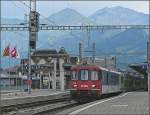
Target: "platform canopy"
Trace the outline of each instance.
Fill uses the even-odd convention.
[[[140,73],[144,75],[146,75],[146,67],[147,63],[141,63],[137,64],[130,64],[129,67]]]

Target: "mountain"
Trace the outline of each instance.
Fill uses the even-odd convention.
[[[19,24],[24,22],[25,21],[20,19],[14,18],[15,19],[10,18],[1,18],[1,24]]]
[[[145,52],[146,46],[148,40],[148,36],[149,36],[146,32],[145,30],[141,29],[128,29],[128,30],[121,32],[118,34],[110,37],[99,42],[97,40],[96,44],[98,46],[99,44],[101,49],[102,48],[104,52],[113,52],[120,53],[124,52],[128,53],[131,52],[129,53],[136,52]]]
[[[90,16],[88,17],[92,20],[98,24],[107,25],[123,24],[127,24],[128,25],[133,24],[137,25],[135,24],[148,24],[149,22],[149,15],[135,11],[131,9],[126,8],[118,6],[116,7],[112,7],[110,8],[106,7],[97,11],[93,14]]]
[[[78,25],[87,24],[91,24],[95,22],[93,22],[89,19],[86,17],[82,15],[78,12],[75,10],[69,8],[65,8],[67,9],[64,9],[56,13],[51,15],[51,16],[48,17],[48,19],[54,22],[59,25]]]
[[[89,17],[86,17],[76,11],[72,9],[67,8],[57,13],[53,14],[47,18],[45,19],[40,20],[41,23],[52,24],[51,22],[55,22],[58,25],[78,25],[89,24],[96,25],[100,24],[105,25],[112,24],[148,24],[148,15],[146,14],[140,13],[133,10],[121,7],[114,7],[110,8],[104,8],[99,10]],[[99,56],[110,56],[110,54],[124,53],[145,52],[146,50],[146,43],[148,39],[148,33],[150,32],[141,29],[139,30],[134,29],[130,29],[126,30],[103,30],[105,31],[98,30],[94,30],[90,31],[90,41],[91,45],[94,41],[96,44],[96,55]],[[81,41],[84,45],[85,50],[90,50],[90,49],[87,45],[87,35],[86,31],[79,31],[75,30],[73,31],[40,31],[38,34],[37,48],[39,49],[52,48],[56,48],[65,47],[69,54],[73,54],[78,55],[78,45]],[[28,45],[28,32],[2,32],[2,49],[9,43],[11,43],[12,47],[16,45],[19,50],[20,53],[22,58],[27,57]],[[134,62],[144,61],[146,58],[145,54],[140,56],[132,56],[132,58],[128,56],[118,56],[118,60],[121,62]],[[2,23],[17,24],[24,22],[22,21],[24,20],[14,19],[2,19]],[[3,62],[2,66],[4,67],[8,67],[8,59],[3,58],[2,61]],[[12,62],[17,64],[19,62],[17,61]],[[86,54],[86,53],[83,55],[92,55],[90,54]],[[48,20],[50,21],[45,21]]]

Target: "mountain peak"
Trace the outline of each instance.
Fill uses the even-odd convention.
[[[82,15],[75,10],[70,8],[66,8],[64,9],[63,9],[60,11],[56,13],[51,15],[50,17],[58,15],[67,15],[65,14],[74,15]]]
[[[125,7],[119,6],[114,6],[116,7],[111,7],[111,9],[125,9]]]
[[[109,9],[115,12],[134,12],[138,13],[138,12],[132,9],[127,8],[120,6],[114,6],[116,7],[112,7]]]
[[[49,18],[49,19],[58,24],[64,25],[68,24],[66,25],[70,24],[69,25],[75,24],[74,25],[76,24],[81,25],[83,23],[88,23],[91,21],[89,19],[81,14],[75,10],[70,8],[66,8],[56,13],[51,15]]]
[[[105,7],[101,9],[96,11],[93,15],[90,16],[90,19],[94,20],[93,21],[98,23],[99,24],[107,24],[105,25],[110,24],[147,24],[148,22],[149,16],[143,13],[141,13],[131,9],[119,6],[114,6],[116,7]]]
[[[144,13],[139,12],[132,9],[120,6],[116,6],[112,7],[105,7],[99,10],[97,10],[95,14],[97,13],[101,13],[104,12],[102,13],[112,12],[116,12],[119,13],[117,12],[121,13],[125,13],[123,12],[130,13],[130,12],[134,13],[132,12],[137,13],[144,14]]]
[[[62,12],[78,12],[75,10],[70,8],[66,8],[62,10],[60,11]]]

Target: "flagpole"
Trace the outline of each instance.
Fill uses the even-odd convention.
[[[16,72],[17,68],[17,64],[15,68],[15,64],[14,64],[16,76],[16,91],[17,89],[17,70]],[[16,50],[16,53],[14,59],[15,61],[17,57],[17,45],[15,46]]]
[[[21,71],[21,75],[20,73],[21,77],[21,88],[23,92],[23,59],[22,62],[20,57],[20,61]]]
[[[9,60],[9,90],[11,90],[11,81],[10,68],[10,42],[9,45],[9,56],[8,54]]]
[[[10,53],[9,55],[9,91],[11,88],[11,82],[10,69]]]
[[[6,56],[7,57],[8,55],[8,72],[7,73],[9,85],[8,90],[12,89],[11,88],[11,82],[10,69],[10,42],[8,46],[4,48],[3,53],[4,58]]]
[[[16,91],[17,89],[17,64],[15,69],[16,77]],[[15,58],[15,60],[16,60],[16,59]]]

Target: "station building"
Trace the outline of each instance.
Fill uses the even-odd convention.
[[[22,79],[18,74],[18,70],[19,66],[14,66],[16,67],[12,67],[5,69],[1,69],[0,71],[1,75],[0,80],[0,84],[1,90],[7,90],[12,89],[13,90],[21,88],[19,87],[21,83],[21,79]]]
[[[62,48],[58,51],[55,49],[48,49],[36,50],[31,56],[31,73],[32,79],[35,83],[33,85],[34,88],[38,88],[43,89],[43,88],[47,89],[51,89],[55,90],[59,89],[62,91],[63,91],[68,88],[68,85],[67,85],[70,78],[70,69],[72,65],[77,63],[77,57],[70,57],[67,53],[64,48]],[[22,59],[21,61],[20,72],[21,76],[27,75],[25,76],[27,76],[28,72],[28,60],[26,59]]]

